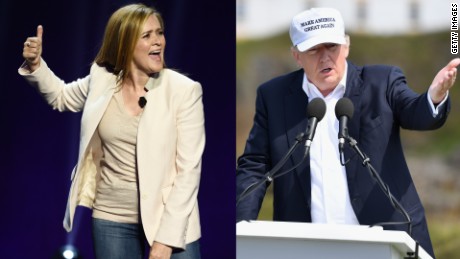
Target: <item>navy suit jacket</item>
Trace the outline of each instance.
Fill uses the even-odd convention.
[[[413,224],[412,237],[419,242],[424,249],[434,257],[425,217],[424,209],[417,193],[406,163],[400,139],[400,128],[415,130],[430,130],[438,128],[444,124],[450,108],[450,101],[443,105],[438,115],[434,118],[426,94],[417,94],[409,88],[401,70],[396,67],[379,65],[359,67],[348,62],[348,69],[345,96],[352,100],[355,109],[353,117],[348,123],[349,135],[357,141],[360,149],[370,158],[370,162],[387,185],[394,196],[410,215]],[[253,127],[248,138],[243,155],[238,159],[237,176],[237,198],[250,184],[262,179],[265,173],[278,163],[295,141],[296,136],[306,130],[308,121],[306,111],[309,99],[302,89],[303,69],[270,80],[260,86],[257,91],[256,110]],[[370,225],[383,222],[405,222],[403,215],[394,209],[388,199],[362,163],[362,159],[347,145],[344,152],[345,158],[351,160],[346,166],[348,186],[351,204],[361,225]],[[311,198],[309,157],[305,162],[291,172],[274,180],[274,221],[311,222],[310,208]],[[237,210],[237,221],[256,219],[260,209],[267,185],[263,185],[238,203]],[[284,166],[281,171],[292,167],[301,161],[305,148],[298,148]],[[407,225],[390,225],[384,228],[408,231]]]

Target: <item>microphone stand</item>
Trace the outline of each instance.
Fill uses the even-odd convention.
[[[236,206],[246,197],[253,192],[263,184],[267,182],[272,182],[276,178],[283,175],[299,166],[303,162],[307,155],[309,150],[309,144],[304,156],[300,162],[293,167],[288,170],[281,173],[277,175],[275,175],[282,167],[286,163],[288,159],[297,148],[300,143],[304,142],[306,134],[302,132],[295,138],[295,142],[292,146],[279,162],[271,170],[266,173],[262,179],[249,185],[240,195],[237,200]]]
[[[389,222],[377,223],[371,226],[380,225],[404,224],[408,224],[408,232],[409,236],[412,236],[412,224],[410,216],[407,212],[398,201],[392,194],[389,189],[388,185],[384,183],[380,176],[373,166],[372,166],[370,162],[370,158],[364,153],[360,149],[357,144],[357,141],[350,136],[345,136],[349,144],[357,154],[361,157],[362,161],[362,165],[367,167],[368,170],[371,175],[376,181],[381,189],[388,198],[390,200],[391,204],[395,210],[399,211],[405,218],[406,222],[397,223],[393,222]],[[419,243],[416,241],[415,257],[412,252],[408,253],[409,257],[404,258],[418,258],[418,249]]]

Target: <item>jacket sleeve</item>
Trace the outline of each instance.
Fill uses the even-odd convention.
[[[450,109],[450,98],[445,102],[436,116],[434,116],[427,97],[428,93],[419,94],[410,89],[402,72],[398,67],[392,67],[388,79],[389,85],[387,94],[387,98],[391,107],[395,114],[395,118],[400,124],[402,128],[413,130],[432,130],[441,127],[445,122]]]
[[[81,111],[84,105],[88,92],[90,76],[89,75],[82,79],[76,80],[70,83],[66,83],[54,74],[43,59],[41,61],[41,65],[38,69],[31,73],[25,68],[24,64],[19,68],[18,73],[31,85],[37,89],[47,102],[49,104],[55,109],[59,111],[69,111],[76,112]]]
[[[244,152],[239,158],[236,173],[236,189],[237,199],[250,185],[260,181],[268,170],[270,166],[269,155],[268,116],[261,88],[259,87],[256,100],[256,111],[253,125],[246,143]],[[236,212],[236,221],[249,220],[256,220],[264,198],[267,186],[265,184],[252,191],[249,195],[242,199],[238,200]]]
[[[173,186],[167,199],[157,234],[155,240],[162,243],[176,247],[185,247],[185,239],[189,217],[197,203],[197,197],[200,181],[202,156],[205,144],[204,115],[202,100],[202,89],[200,83],[194,82],[191,87],[187,87],[177,111],[176,121],[177,125],[177,144],[176,165],[177,173],[173,182]]]

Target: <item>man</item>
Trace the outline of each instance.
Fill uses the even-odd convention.
[[[434,255],[428,231],[423,207],[417,193],[406,164],[400,139],[400,128],[415,130],[429,130],[441,127],[446,121],[450,106],[448,91],[453,85],[460,59],[454,59],[436,75],[427,92],[419,95],[408,88],[402,70],[389,66],[369,66],[359,67],[347,61],[349,50],[349,38],[345,35],[342,17],[337,10],[329,8],[316,8],[302,12],[293,18],[290,29],[293,56],[302,69],[271,80],[258,87],[254,123],[247,141],[244,153],[238,160],[237,177],[237,198],[250,185],[264,178],[264,174],[273,168],[294,144],[296,136],[305,131],[308,120],[305,113],[309,101],[315,98],[322,98],[326,104],[326,114],[318,124],[309,155],[305,162],[292,171],[274,180],[274,220],[336,224],[355,224],[370,225],[383,222],[405,222],[404,216],[394,208],[362,163],[362,159],[347,145],[344,151],[345,160],[350,160],[345,167],[341,165],[338,147],[338,122],[333,111],[338,100],[343,97],[350,98],[354,107],[354,115],[348,123],[348,134],[357,140],[359,148],[368,155],[372,164],[397,200],[408,213],[412,221],[412,235],[430,255]],[[256,219],[266,190],[265,184],[238,202],[237,209],[237,221]],[[280,171],[286,170],[301,162],[306,149],[298,148]],[[386,229],[408,230],[407,225],[385,225]]]

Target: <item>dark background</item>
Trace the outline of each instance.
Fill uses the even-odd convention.
[[[28,85],[16,72],[23,61],[22,54],[23,43],[28,36],[35,36],[37,25],[42,24],[44,28],[43,41],[43,56],[50,67],[59,77],[68,82],[87,75],[92,61],[98,51],[106,23],[113,11],[134,1],[112,0],[89,0],[69,1],[47,0],[34,1],[30,0],[1,0],[0,5],[0,75],[2,79],[0,97],[0,178],[0,258],[52,258],[59,248],[69,242],[76,246],[84,258],[93,258],[90,224],[91,213],[90,209],[78,208],[74,229],[69,236],[62,225],[70,182],[70,173],[77,159],[81,113],[60,113],[51,109],[33,88]],[[206,0],[195,1],[179,0],[163,1],[139,1],[155,7],[161,12],[165,20],[166,50],[166,61],[169,67],[177,69],[203,85],[207,141],[203,161],[202,177],[199,198],[203,233],[201,243],[203,258],[235,258],[234,180],[235,156],[235,2]]]

